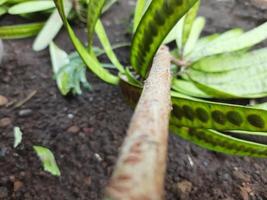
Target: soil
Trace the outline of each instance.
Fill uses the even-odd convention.
[[[84,92],[82,96],[74,97],[62,97],[59,92],[53,79],[48,50],[36,54],[31,48],[32,39],[5,41],[5,54],[3,62],[0,67],[0,95],[8,98],[9,107],[0,107],[0,199],[7,200],[11,199],[22,200],[83,200],[87,199],[98,200],[102,198],[104,188],[110,176],[133,111],[125,102],[119,88],[105,84],[89,73],[88,78],[95,89],[91,92]],[[179,199],[206,200],[262,200],[267,199],[267,160],[263,159],[245,158],[234,157],[208,151],[182,140],[174,135],[170,135],[169,142],[168,168],[166,179],[166,199],[171,200]],[[247,0],[222,0],[212,1],[204,0],[200,14],[206,16],[208,20],[205,34],[223,31],[231,27],[240,27],[247,29],[258,25],[267,19],[267,11],[256,6]],[[104,16],[104,21],[113,43],[126,41],[130,40],[127,30],[129,27],[131,14],[134,7],[134,1],[122,0]],[[42,145],[53,151],[62,174],[59,178],[43,171],[40,161],[33,151],[32,145]],[[19,126],[23,132],[23,141],[17,149],[13,148],[13,126]],[[58,45],[70,52],[73,48],[64,30],[56,40]],[[124,64],[128,64],[129,49],[122,49],[116,52]],[[83,27],[76,25],[76,31],[82,39],[86,38]],[[13,18],[1,18],[0,24],[16,22]],[[32,98],[22,105],[14,106],[23,100],[32,93]]]

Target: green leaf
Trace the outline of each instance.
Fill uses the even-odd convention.
[[[21,3],[15,5],[10,8],[9,7],[8,13],[11,14],[17,15],[17,14],[34,13],[32,12],[44,11],[55,7],[55,3],[54,5],[53,1],[30,1]]]
[[[172,98],[173,109],[171,117],[171,124],[181,127],[198,128],[211,129],[223,131],[236,130],[241,130],[253,132],[267,132],[267,111],[244,106],[206,101],[190,97],[180,94],[176,92],[171,92]],[[120,84],[123,93],[129,101],[136,103],[142,91],[141,87],[130,83],[125,79],[122,76]]]
[[[87,50],[85,47],[77,37],[67,20],[65,15],[63,3],[63,0],[54,0],[55,3],[58,9],[64,23],[66,27],[70,37],[77,51],[80,55],[84,62],[90,69],[93,73],[94,73],[100,78],[108,83],[113,84],[118,84],[118,78],[103,68],[99,62],[96,57],[92,52],[92,50],[89,54]]]
[[[103,25],[99,19],[98,21],[95,28],[96,28],[95,30],[100,41],[108,57],[114,66],[122,73],[124,72],[124,68],[119,61],[112,49],[112,47],[110,43],[104,28]]]
[[[203,48],[216,39],[221,35],[218,34],[214,34],[200,38],[197,42],[195,46],[195,48],[190,54],[198,51]]]
[[[57,85],[62,95],[66,95],[72,92],[72,94],[77,95],[75,94],[81,95],[82,93],[81,86],[80,88],[80,83],[82,83],[83,87],[89,90],[93,89],[92,88],[88,81],[87,82],[85,66],[83,62],[80,57],[75,54],[71,54],[69,57],[66,52],[65,52],[59,48],[53,43],[51,43],[50,46],[50,55],[52,62],[53,69],[55,77],[56,77]]]
[[[251,109],[248,107],[208,102],[176,93],[172,91],[173,110],[170,124],[170,128],[175,134],[200,146],[211,150],[236,155],[243,156],[266,157],[267,153],[267,146],[265,145],[245,140],[238,139],[211,129],[209,128],[218,128],[215,123],[220,122],[220,124],[225,122],[223,131],[229,131],[228,128],[234,128],[234,126],[251,126],[242,121],[240,125],[240,115],[242,119],[250,121],[249,123],[259,126],[261,120],[266,120],[267,111],[256,109]],[[141,93],[142,88],[129,82],[123,77],[121,77],[120,85],[123,93],[131,105],[135,105]],[[251,132],[251,135],[267,136],[267,133],[261,132]],[[262,131],[266,130],[266,127],[258,129]],[[234,132],[245,132],[238,130],[234,130]],[[220,112],[224,114],[220,116]],[[259,116],[258,120],[256,116]],[[184,122],[188,120],[188,123]]]
[[[179,19],[183,17],[186,12],[198,1],[196,0],[179,1],[173,0],[159,0],[155,1],[152,1],[149,7],[141,21],[134,36],[132,45],[131,50],[131,63],[134,68],[141,76],[145,77],[147,73],[153,58],[159,47],[162,43],[164,39],[175,25]]]
[[[194,143],[202,147],[210,150],[219,152],[232,155],[244,156],[261,157],[267,157],[267,145],[259,144],[260,143],[251,142],[235,138],[221,133],[213,130],[200,129],[180,128],[176,126],[172,125],[171,124],[170,128],[174,133],[184,139]]]
[[[45,23],[32,23],[28,24],[16,25],[0,26],[0,38],[3,39],[18,39],[25,38],[29,37],[34,36],[40,31],[44,24]]]
[[[140,22],[145,11],[146,11],[152,0],[137,0],[137,4],[136,4],[134,17],[133,24],[133,33],[135,32]]]
[[[230,71],[221,72],[213,73],[209,73],[198,71],[191,69],[187,72],[191,80],[193,80],[196,85],[202,90],[211,95],[215,97],[220,97],[216,94],[209,93],[216,91],[221,91],[225,93],[232,94],[233,96],[245,98],[258,98],[263,97],[267,95],[267,90],[266,86],[267,82],[267,62],[256,62],[257,57],[255,59],[250,61],[250,66],[246,68],[242,68]],[[208,88],[211,91],[207,91]],[[258,64],[252,64],[256,63]]]
[[[224,39],[218,42],[219,38],[218,38],[216,43],[216,39],[209,45],[204,48],[200,51],[197,52],[193,55],[191,55],[189,60],[197,60],[203,57],[223,53],[236,51],[251,47],[261,42],[267,38],[267,22],[249,31],[238,36],[238,32],[237,31],[237,36],[231,37],[225,36],[229,37],[226,40],[224,36]]]
[[[54,74],[58,74],[61,68],[66,65],[70,63],[70,60],[67,53],[59,48],[52,42],[49,46],[51,60]],[[69,93],[70,89],[67,78],[68,74],[66,74],[66,76],[57,77],[57,85],[62,95],[66,95]]]
[[[0,0],[0,5],[2,5],[8,1],[6,0]]]
[[[195,86],[192,82],[178,79],[173,79],[172,84],[172,89],[186,95],[195,97],[204,98],[211,98],[211,96],[210,96]]]
[[[44,147],[40,146],[33,146],[34,149],[38,156],[42,162],[44,170],[50,173],[55,176],[60,176],[61,174],[56,162],[55,158],[52,152],[48,149]]]
[[[139,85],[140,86],[141,85],[140,80],[139,82],[131,72],[129,68],[126,68],[125,70],[125,74],[127,78],[128,82],[129,82],[135,85]]]
[[[41,31],[40,31],[33,44],[33,49],[36,51],[40,51],[48,47],[48,46],[53,40],[63,26],[63,23],[57,10],[55,9],[49,18],[46,22],[44,26]],[[67,3],[65,7],[66,16],[68,16],[68,15],[72,8],[72,4]]]
[[[238,28],[237,28],[225,32],[225,33],[216,36],[214,40],[213,38],[212,41],[207,43],[206,44],[201,46],[197,46],[197,48],[195,48],[193,52],[188,55],[186,55],[186,59],[191,61],[192,62],[199,60],[201,58],[208,56],[219,54],[218,52],[225,53],[227,52],[224,47],[225,41],[232,40],[234,40],[243,35],[243,30]],[[207,54],[205,49],[208,47],[210,48],[209,53],[208,52]],[[215,47],[217,48],[212,48]]]
[[[198,17],[194,22],[192,26],[192,28],[190,34],[187,39],[187,43],[186,41],[184,48],[184,53],[182,54],[186,55],[193,51],[195,47],[203,29],[205,25],[205,18],[201,17]]]
[[[192,65],[192,69],[193,68],[200,71],[207,72],[223,72],[227,71],[240,69],[241,70],[251,67],[252,68],[255,66],[263,66],[265,64],[267,55],[267,48],[263,48],[261,49],[255,50],[251,52],[243,53],[245,52],[234,52],[223,54],[207,57],[200,60]],[[243,73],[242,73],[237,77],[243,77]]]
[[[143,15],[143,11],[145,6],[146,0],[137,0],[136,6],[135,9],[135,13],[133,23],[133,32],[135,32],[137,27],[138,27],[138,23],[139,24],[141,19]]]
[[[195,128],[201,128],[219,130],[223,131],[232,130],[242,130],[254,132],[267,132],[267,111],[262,110],[249,107],[242,106],[229,104],[219,103],[190,98],[176,93],[172,93],[173,113],[172,112],[171,122],[177,126],[181,126]]]
[[[195,21],[200,5],[201,1],[199,0],[189,11],[185,16],[183,29],[182,40],[182,46],[184,47],[188,40],[190,34],[192,34],[193,30],[192,31],[194,21]]]
[[[7,13],[7,8],[4,6],[0,6],[0,16],[1,16]]]
[[[193,79],[188,79],[190,80],[194,83],[193,84],[205,93],[214,98],[223,99],[239,99],[243,97],[235,94],[230,93],[230,92],[223,89],[217,88],[213,85],[208,85],[204,83],[202,83],[198,81],[194,81]]]
[[[14,127],[14,138],[15,138],[13,147],[15,148],[21,143],[22,139],[22,133],[19,127]]]
[[[92,46],[94,33],[97,22],[99,19],[103,8],[105,4],[105,0],[90,0],[89,2],[87,16],[87,28],[88,34],[87,32],[88,38],[88,46],[89,50],[90,50]]]

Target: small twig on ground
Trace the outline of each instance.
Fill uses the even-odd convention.
[[[17,103],[14,107],[14,108],[18,108],[25,104],[26,103],[36,95],[37,91],[38,90],[35,90],[33,91],[25,98]]]

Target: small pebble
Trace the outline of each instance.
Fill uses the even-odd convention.
[[[16,192],[20,190],[23,186],[24,184],[20,181],[15,181],[13,187],[14,192]]]
[[[0,107],[3,106],[4,106],[8,103],[8,99],[4,96],[0,95]]]
[[[177,184],[177,188],[179,193],[180,199],[188,199],[188,197],[190,193],[192,190],[192,183],[190,181],[184,180],[178,183]]]
[[[74,115],[72,114],[68,114],[68,118],[71,119],[75,118],[74,117]]]
[[[0,128],[4,128],[8,126],[12,123],[11,119],[6,117],[7,118],[4,118],[0,119]]]
[[[81,129],[77,126],[72,126],[68,128],[67,131],[67,132],[72,133],[78,133],[80,130]]]
[[[20,110],[18,114],[20,117],[27,117],[31,115],[33,111],[30,109],[23,109],[25,110]]]

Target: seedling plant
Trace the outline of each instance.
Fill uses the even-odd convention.
[[[134,170],[141,169],[145,171],[148,164],[152,172],[155,164],[163,164],[145,160],[141,168],[135,168],[125,161],[136,163],[139,157],[133,157],[133,152],[140,152],[139,147],[143,145],[144,141],[136,142],[133,135],[138,135],[139,128],[143,125],[141,121],[147,122],[141,108],[146,111],[144,104],[149,99],[148,94],[157,96],[153,88],[157,83],[152,80],[155,76],[159,61],[158,57],[165,58],[155,54],[159,50],[158,54],[166,53],[166,48],[159,46],[175,41],[176,47],[167,55],[166,66],[168,68],[168,58],[172,63],[172,88],[171,92],[172,110],[169,127],[173,133],[204,148],[214,151],[241,156],[266,157],[267,153],[267,146],[263,141],[266,136],[267,126],[267,113],[264,109],[265,105],[248,106],[220,103],[216,99],[245,99],[265,97],[267,88],[265,75],[267,71],[265,59],[267,52],[265,48],[256,50],[252,48],[267,38],[267,22],[252,30],[245,32],[240,29],[234,29],[221,34],[215,34],[208,36],[200,37],[205,24],[205,18],[197,17],[200,1],[194,0],[183,1],[167,0],[148,1],[138,0],[135,13],[133,36],[131,47],[131,67],[123,67],[113,52],[103,26],[99,17],[101,1],[90,1],[94,6],[88,8],[87,26],[88,34],[88,46],[84,45],[78,38],[67,20],[64,10],[63,0],[54,0],[72,41],[81,58],[91,71],[107,83],[120,86],[124,95],[131,104],[136,104],[141,94],[141,98],[138,104],[125,142],[110,185],[107,190],[109,199],[123,199],[125,194],[120,193],[118,188],[131,188],[134,184],[126,184],[123,180],[137,179],[125,172],[140,173]],[[96,32],[110,61],[118,71],[118,75],[115,75],[103,67],[92,50],[92,34]],[[150,185],[146,179],[143,185],[132,190],[135,197],[141,194],[146,194],[145,189],[149,190],[151,196],[155,190],[141,187]],[[169,87],[162,87],[159,82],[158,93],[169,95],[161,90]],[[163,141],[158,140],[160,148],[165,145],[166,137]],[[159,188],[162,179],[152,179],[159,182]],[[168,84],[167,81],[158,81],[162,84]],[[167,98],[161,101],[161,106],[164,101],[168,104]],[[153,103],[145,105],[153,107]],[[142,151],[145,155],[149,155],[148,148],[146,154]],[[148,76],[150,69],[152,76]],[[149,124],[147,129],[152,128]],[[257,141],[252,138],[258,137]],[[95,8],[93,12],[90,8]],[[163,195],[159,192],[159,196]]]
[[[247,33],[240,29],[234,29],[221,34],[215,34],[208,36],[200,37],[206,20],[201,17],[196,17],[200,1],[192,1],[176,3],[172,1],[153,1],[150,5],[146,6],[147,1],[138,1],[135,13],[134,24],[138,24],[132,40],[131,51],[131,67],[122,67],[112,50],[100,20],[96,21],[97,17],[91,17],[93,12],[88,7],[88,30],[89,40],[95,30],[112,63],[118,70],[118,76],[114,75],[100,65],[93,51],[89,50],[93,46],[85,47],[75,34],[63,12],[63,1],[57,0],[56,4],[78,53],[92,72],[105,82],[116,85],[120,85],[124,94],[131,103],[137,102],[141,92],[143,81],[146,77],[153,58],[159,46],[175,40],[177,47],[172,52],[173,74],[172,89],[171,93],[173,108],[170,124],[170,128],[176,134],[201,146],[212,150],[235,155],[265,157],[267,150],[265,145],[232,137],[232,131],[240,134],[259,135],[264,136],[267,129],[267,112],[263,109],[265,105],[258,105],[254,107],[220,103],[211,99],[235,99],[264,97],[267,89],[264,85],[266,81],[265,76],[267,64],[264,59],[267,54],[266,48],[251,50],[253,46],[267,38],[267,22]],[[96,23],[95,29],[91,28]]]
[[[133,36],[131,46],[130,67],[123,66],[115,54],[107,36],[103,24],[99,18],[106,0],[89,0],[87,10],[87,23],[88,41],[86,45],[82,43],[76,35],[69,22],[67,6],[71,1],[53,0],[59,13],[80,58],[90,71],[107,83],[120,86],[124,95],[132,105],[136,104],[141,94],[149,98],[145,93],[149,87],[145,81],[149,77],[150,71],[155,75],[153,66],[158,62],[156,53],[168,52],[166,63],[172,62],[172,81],[170,95],[171,95],[172,109],[169,126],[171,131],[182,138],[210,150],[240,156],[267,157],[267,146],[261,141],[255,141],[248,136],[255,136],[261,139],[267,137],[267,112],[264,108],[266,105],[248,106],[220,103],[213,99],[251,99],[265,97],[267,90],[266,84],[267,64],[265,60],[267,49],[253,49],[253,47],[267,38],[267,22],[252,30],[245,32],[240,29],[234,29],[221,34],[216,34],[200,37],[205,24],[205,18],[197,17],[200,1],[196,0],[157,0],[152,1],[138,0],[133,23]],[[118,70],[117,74],[112,73],[99,62],[96,51],[93,47],[93,34],[96,33],[111,64]],[[59,68],[66,65],[66,55],[51,43],[50,50],[55,73],[59,72]],[[169,52],[163,45],[174,41],[176,47]],[[69,91],[65,85],[68,81],[58,83],[66,95]],[[118,178],[119,170],[115,171],[114,177]],[[108,196],[115,193],[109,190]],[[166,145],[159,141],[160,146]],[[136,109],[140,111],[140,105]],[[108,187],[113,190],[116,187]],[[162,88],[158,87],[160,93]],[[117,167],[121,166],[120,161]],[[128,140],[133,139],[129,136]],[[81,66],[80,62],[77,66]]]

